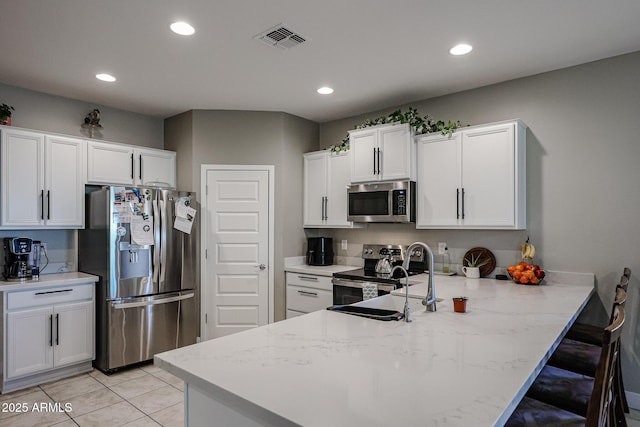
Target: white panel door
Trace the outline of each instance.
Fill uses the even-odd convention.
[[[411,147],[413,143],[409,126],[393,126],[379,129],[380,165],[377,166],[380,170],[382,180],[392,180],[407,179],[411,178],[411,162],[415,161],[412,157]]]
[[[464,198],[465,226],[513,226],[515,222],[515,171],[514,124],[510,124],[487,127],[462,133],[462,184],[465,191]]]
[[[351,170],[351,182],[355,183],[362,182],[374,181],[379,179],[377,173],[377,167],[379,167],[377,159],[378,137],[378,133],[377,129],[367,129],[354,132],[353,130],[350,134]]]
[[[417,209],[417,228],[431,226],[454,227],[460,225],[461,208],[459,199],[460,183],[460,133],[449,136],[436,135],[418,139],[417,156],[417,193],[416,197]]]
[[[133,148],[125,145],[95,142],[96,141],[88,141],[87,152],[87,182],[91,184],[134,185],[134,165]]]
[[[176,153],[171,151],[135,149],[134,154],[137,164],[137,170],[135,178],[136,185],[159,184],[168,184],[168,186],[176,188]]]
[[[76,139],[61,137],[46,136],[45,143],[45,191],[46,203],[45,219],[47,226],[66,227],[82,227],[84,222],[84,152],[84,141]]]
[[[205,317],[205,338],[209,339],[226,335],[266,324],[273,318],[270,285],[273,276],[270,272],[272,257],[270,253],[270,211],[272,170],[259,170],[243,169],[212,169],[206,171],[206,186],[205,205],[206,255],[203,281],[203,302]]]
[[[51,307],[33,309],[7,313],[6,318],[7,323],[6,328],[7,335],[6,340],[6,370],[5,375],[7,379],[11,379],[53,368],[53,351],[54,329],[53,311]]]
[[[38,228],[44,224],[43,215],[44,191],[43,193],[44,181],[43,169],[44,159],[44,134],[10,129],[2,129],[1,174],[1,195],[2,199],[1,208],[1,226],[11,227]]]
[[[325,216],[325,198],[327,194],[327,164],[329,154],[325,151],[306,153],[303,158],[304,178],[304,187],[303,226],[307,227],[314,226],[320,226],[324,224]]]
[[[55,326],[54,359],[54,365],[57,367],[94,359],[94,301],[80,302],[55,306],[54,321]]]

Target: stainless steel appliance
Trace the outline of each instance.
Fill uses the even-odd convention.
[[[187,208],[195,208],[195,193],[156,188],[105,187],[101,188],[87,187],[86,204],[86,228],[78,233],[78,266],[80,271],[98,275],[100,279],[96,287],[96,358],[93,365],[106,373],[125,366],[151,359],[157,353],[195,343],[199,328],[199,299],[198,238],[199,234],[197,216]],[[180,227],[174,228],[175,221],[188,222],[191,229]]]
[[[27,280],[32,278],[32,270],[29,261],[32,250],[33,241],[29,238],[23,237],[11,237],[3,239],[4,257],[4,268],[3,275],[5,280],[14,281],[20,281]]]
[[[364,261],[364,267],[360,269],[334,273],[332,278],[333,290],[333,305],[340,305],[350,304],[364,300],[363,289],[367,285],[376,285],[378,296],[387,294],[394,290],[403,287],[404,277],[400,271],[396,270],[397,276],[389,273],[377,273],[376,269],[380,260],[387,260],[392,266],[401,265],[407,256],[411,257],[409,276],[424,273],[427,269],[426,253],[418,248],[410,254],[406,253],[406,247],[399,245],[389,245],[363,244],[362,257]]]
[[[324,237],[309,237],[307,243],[307,265],[324,266],[332,265],[334,256],[333,247],[333,242],[332,238]]]
[[[415,204],[415,181],[396,181],[353,185],[348,188],[348,220],[356,222],[379,222],[400,223],[415,222],[416,209]]]

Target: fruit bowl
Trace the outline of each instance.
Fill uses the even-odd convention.
[[[537,265],[523,261],[518,264],[507,267],[507,272],[511,278],[515,283],[527,285],[540,285],[542,282],[546,274],[544,270]]]

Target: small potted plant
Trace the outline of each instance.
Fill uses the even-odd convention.
[[[471,254],[470,257],[472,259],[464,258],[463,264],[467,264],[462,266],[462,270],[466,277],[471,278],[480,278],[480,267],[486,265],[490,260],[481,260],[481,254]]]
[[[10,126],[11,124],[11,119],[12,111],[15,111],[14,107],[3,103],[3,104],[0,105],[0,125],[5,125]]]

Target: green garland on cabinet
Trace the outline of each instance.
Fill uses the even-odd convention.
[[[462,126],[461,121],[451,121],[445,122],[441,120],[436,120],[429,115],[421,116],[415,108],[410,108],[406,111],[396,110],[387,116],[382,116],[372,119],[367,119],[362,125],[358,125],[353,129],[360,129],[383,124],[399,123],[403,124],[407,123],[413,128],[416,135],[438,132],[440,132],[444,135],[451,135],[458,128]],[[328,148],[333,152],[349,151],[349,134],[338,144],[332,145]]]

